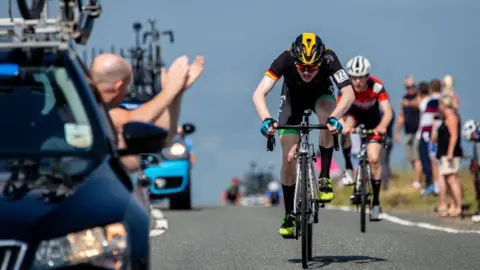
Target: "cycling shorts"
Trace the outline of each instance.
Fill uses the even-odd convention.
[[[364,124],[366,129],[373,129],[378,126],[381,121],[381,116],[380,112],[378,108],[372,108],[367,110],[363,110],[358,108],[352,105],[345,115],[345,117],[350,116],[355,120],[355,127],[361,124]],[[366,142],[370,142],[381,143],[382,141],[382,135],[369,135]]]
[[[296,125],[301,124],[304,111],[310,109],[316,112],[317,103],[322,99],[329,99],[335,102],[334,91],[333,85],[330,85],[328,89],[319,89],[316,91],[308,91],[302,92],[303,88],[293,94],[285,83],[282,88],[282,89],[277,119],[279,125]],[[298,130],[290,129],[286,129],[284,130],[278,130],[278,135],[289,134],[299,134]]]

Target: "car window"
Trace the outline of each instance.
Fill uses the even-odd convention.
[[[117,133],[114,127],[106,107],[101,99],[101,97],[97,91],[95,90],[97,89],[92,89],[97,100],[97,104],[99,108],[101,118],[102,122],[106,128],[108,133],[109,138],[113,145],[116,146],[118,145],[118,138]],[[83,62],[78,56],[77,58],[78,62],[84,74],[87,78],[91,78],[90,72]]]
[[[2,116],[0,138],[0,152],[15,153],[50,151],[69,152],[82,152],[89,151],[93,143],[92,129],[84,107],[73,82],[69,77],[66,68],[51,66],[49,67],[21,67],[19,75],[14,77],[0,77],[0,112]]]

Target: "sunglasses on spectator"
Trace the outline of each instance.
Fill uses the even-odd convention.
[[[415,85],[405,85],[405,88],[409,90],[411,89],[415,89]]]
[[[318,66],[314,65],[308,65],[296,64],[297,69],[298,69],[303,72],[312,72],[318,70]]]

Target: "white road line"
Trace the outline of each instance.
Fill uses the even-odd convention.
[[[155,220],[155,224],[154,229],[162,229],[167,230],[168,228],[168,221],[165,219],[157,220],[159,219]]]
[[[422,228],[432,230],[440,231],[448,233],[457,234],[468,234],[466,233],[475,234],[480,234],[480,230],[461,230],[452,228],[433,225],[428,223],[420,222],[415,222],[407,220],[402,219],[398,217],[384,213],[382,213],[382,218],[391,222],[405,226]],[[357,211],[354,208],[346,206],[332,206],[328,205],[324,209],[337,210],[348,212]]]
[[[150,214],[156,219],[164,219],[164,215],[162,211],[158,209],[151,209],[151,210]]]
[[[153,217],[155,224],[149,234],[150,237],[155,237],[165,233],[168,228],[168,222],[164,215],[162,211],[158,209],[151,209],[150,214]]]
[[[154,237],[158,236],[166,232],[164,231],[166,230],[160,229],[154,229],[150,231],[149,235],[151,238]]]

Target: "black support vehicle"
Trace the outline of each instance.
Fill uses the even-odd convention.
[[[144,197],[150,185],[148,177],[135,182],[121,164],[120,157],[127,155],[156,152],[163,148],[167,131],[145,123],[132,122],[125,125],[123,133],[127,145],[127,149],[117,149],[117,136],[105,106],[87,82],[85,68],[69,42],[45,41],[23,41],[9,43],[3,40],[0,44],[0,263],[0,269],[16,270],[21,269],[149,269],[149,222],[148,201]]]

